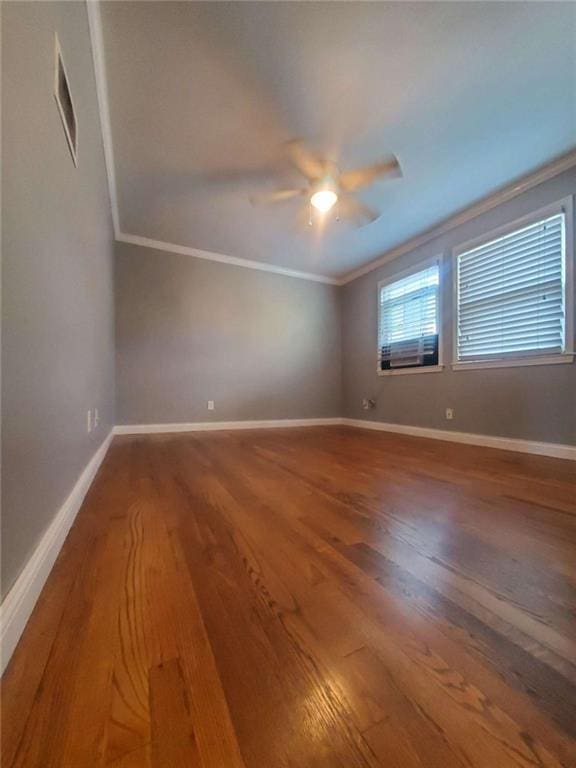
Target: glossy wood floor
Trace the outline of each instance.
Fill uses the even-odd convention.
[[[98,766],[161,768],[425,768],[576,766],[576,483],[574,463],[341,427],[116,438],[74,526],[6,674],[3,689],[2,768],[78,768]]]

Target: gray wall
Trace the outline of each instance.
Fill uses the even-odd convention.
[[[113,254],[110,214],[86,10],[84,3],[4,2],[2,6],[2,244],[3,256],[2,307],[2,593],[10,588],[46,529],[114,421]],[[57,30],[76,106],[79,135],[79,168],[72,163],[53,96],[54,34]],[[99,407],[101,425],[88,436],[86,428],[86,412],[89,407]]]
[[[328,417],[341,415],[340,305],[337,287],[125,244],[116,244],[117,423],[122,424]],[[215,400],[215,411],[207,411],[207,400]]]
[[[345,285],[342,297],[344,415],[352,418],[570,444],[576,443],[576,364],[569,364],[460,371],[451,370],[452,330],[452,261],[450,255],[453,247],[576,192],[576,169],[572,169],[384,266]],[[377,282],[439,253],[444,255],[443,292],[443,346],[445,367],[442,372],[380,377],[376,371],[377,339]],[[360,405],[363,397],[376,398],[377,404],[375,411],[365,412]],[[445,407],[456,409],[453,422],[445,419]]]

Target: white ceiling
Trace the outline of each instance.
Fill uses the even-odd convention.
[[[329,276],[339,276],[384,254],[387,250],[576,145],[576,3],[522,2],[373,3],[275,2],[116,2],[101,3],[103,31],[121,232],[142,237]],[[282,143],[299,136],[337,158],[342,169],[369,163],[392,151],[401,160],[403,179],[379,182],[361,194],[363,200],[383,212],[377,222],[356,230],[330,220],[324,229],[298,230],[299,202],[287,202],[272,208],[254,208],[249,201],[251,194],[301,182],[284,162]]]

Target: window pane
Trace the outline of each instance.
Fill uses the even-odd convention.
[[[437,328],[437,313],[439,278],[439,269],[437,264],[381,287],[380,292],[379,335],[379,356],[381,368],[436,364],[438,359]]]
[[[457,345],[458,361],[494,359],[563,352],[564,347],[564,268],[565,218],[562,212],[484,244],[459,255],[457,261]]]

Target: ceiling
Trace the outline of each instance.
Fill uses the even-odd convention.
[[[102,2],[102,25],[121,232],[336,278],[363,265],[443,219],[576,145],[576,4],[539,2],[389,2]],[[378,221],[357,230],[330,219],[321,227],[299,227],[300,202],[292,201],[265,208],[251,206],[251,195],[302,181],[287,165],[282,144],[296,136],[335,158],[342,170],[367,164],[392,151],[400,160],[404,178],[378,182],[361,193],[361,200],[383,211]]]

